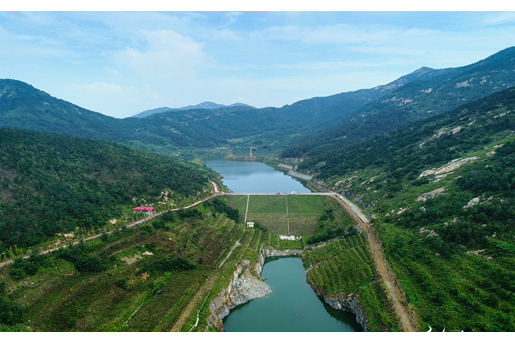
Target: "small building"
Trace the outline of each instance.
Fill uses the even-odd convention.
[[[154,207],[142,206],[138,206],[133,208],[133,213],[139,212],[143,212],[145,215],[148,214],[152,214],[154,210]]]
[[[247,222],[246,225],[248,228],[254,228],[254,222]]]

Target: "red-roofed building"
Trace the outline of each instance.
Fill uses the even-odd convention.
[[[154,207],[140,206],[138,206],[133,208],[133,213],[140,212],[147,212],[144,214],[152,214]]]

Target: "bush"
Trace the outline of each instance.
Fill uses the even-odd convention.
[[[24,318],[23,317],[23,307],[15,302],[11,301],[8,296],[5,290],[5,282],[0,282],[0,323],[6,324],[8,325],[12,325],[23,322]]]
[[[115,282],[116,286],[117,286],[122,289],[126,291],[128,290],[128,286],[126,280],[124,279],[119,279]]]
[[[146,271],[158,272],[162,272],[182,270],[190,270],[196,268],[194,264],[180,257],[174,258],[168,257],[164,257],[164,258],[149,262],[145,263],[142,267],[136,274],[138,275]]]

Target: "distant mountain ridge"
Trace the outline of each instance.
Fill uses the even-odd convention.
[[[350,119],[327,127],[323,130],[311,132],[304,137],[300,137],[285,150],[282,157],[314,156],[330,152],[342,146],[351,144],[384,134],[392,130],[412,122],[430,117],[453,109],[459,106],[476,100],[502,90],[515,86],[515,46],[503,50],[487,58],[467,66],[436,70],[428,68],[422,68],[409,75],[413,76],[418,75],[416,79],[404,77],[399,80],[406,79],[403,87],[398,87],[389,94],[366,105],[351,114]]]
[[[51,96],[23,82],[14,80],[0,80],[0,126],[52,132],[120,143],[160,153],[173,154],[189,148],[210,148],[228,146],[234,142],[248,137],[249,144],[264,142],[262,147],[274,145],[275,152],[283,152],[283,157],[313,156],[326,153],[345,145],[386,133],[403,125],[441,113],[515,85],[515,47],[510,47],[469,66],[443,69],[420,68],[385,85],[327,96],[308,99],[278,108],[274,107],[258,108],[236,104],[226,106],[208,102],[178,110],[165,108],[154,109],[151,115],[118,119],[88,110]]]
[[[179,108],[162,107],[141,112],[131,117],[143,118],[157,113],[161,113],[171,111],[182,111],[196,109],[217,109],[223,107],[253,107],[243,103],[235,103],[231,105],[227,105],[219,104],[212,102],[203,102],[196,105],[191,105]]]

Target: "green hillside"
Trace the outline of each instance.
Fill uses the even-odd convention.
[[[449,111],[457,107],[510,87],[515,86],[515,47],[511,47],[497,53],[483,60],[470,65],[456,68],[434,71],[425,77],[420,77],[396,89],[390,93],[366,105],[351,114],[350,120],[335,122],[324,131],[317,131],[303,137],[299,137],[283,152],[282,157],[318,156],[325,154],[331,154],[342,146],[346,146],[381,135],[412,122],[420,120]]]
[[[26,247],[35,245],[59,233],[95,230],[107,224],[108,220],[117,218],[121,219],[135,205],[153,204],[157,207],[160,203],[181,204],[208,191],[210,186],[207,178],[211,172],[183,162],[120,145],[61,135],[16,129],[0,128],[0,145],[2,149],[0,156],[0,251],[4,252],[6,248],[14,244]]]
[[[513,316],[515,299],[515,271],[514,267],[515,229],[515,88],[511,88],[448,112],[401,128],[381,137],[354,146],[341,149],[325,160],[313,158],[302,165],[305,169],[318,174],[318,180],[334,190],[353,198],[366,208],[374,219],[375,230],[380,234],[386,253],[403,286],[423,328],[431,326],[434,330],[461,331],[514,331],[515,327]]]
[[[74,105],[70,103],[53,97],[48,94],[20,81],[12,80],[0,80],[0,126],[51,132],[120,143],[167,155],[186,155],[185,151],[191,149],[211,149],[222,146],[237,150],[239,146],[255,146],[259,152],[265,151],[269,154],[278,155],[291,140],[298,134],[329,125],[337,121],[346,120],[351,113],[378,98],[416,79],[426,77],[436,71],[417,71],[383,86],[303,100],[280,108],[266,108],[258,109],[248,106],[229,106],[211,109],[172,110],[158,113],[142,118],[133,117],[122,119],[115,119]]]

